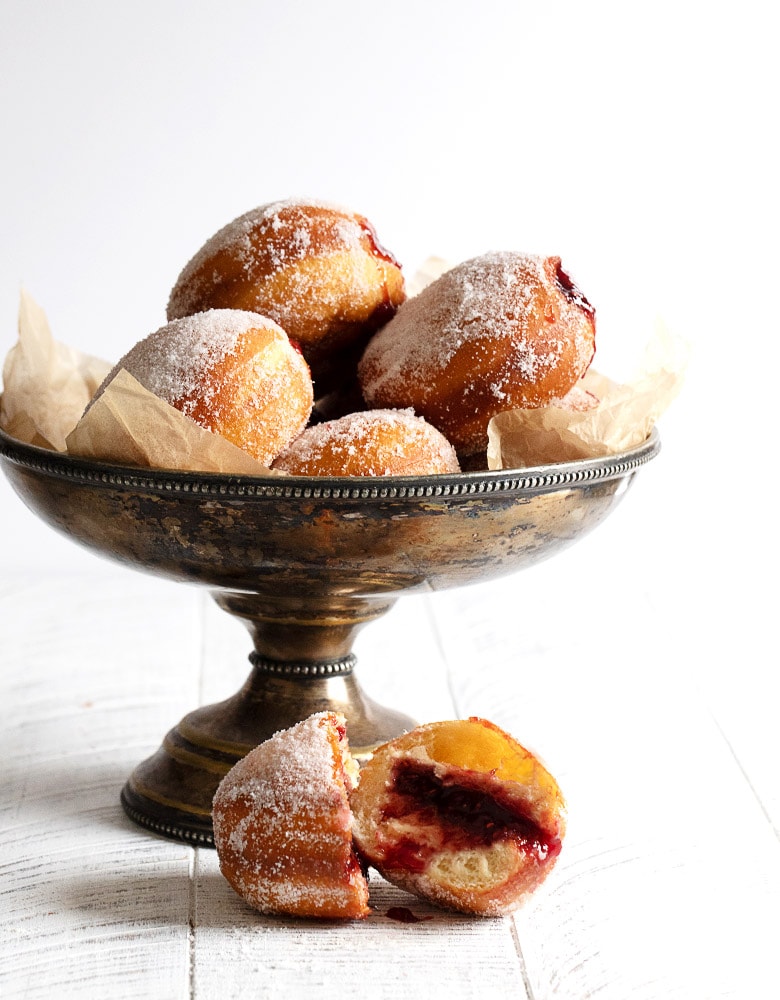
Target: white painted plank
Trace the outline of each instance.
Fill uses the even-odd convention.
[[[372,916],[363,921],[341,924],[264,917],[245,905],[221,877],[215,853],[198,848],[192,983],[195,998],[244,996],[250,981],[253,997],[268,998],[315,995],[324,1000],[349,1000],[354,997],[397,998],[399,991],[411,995],[446,995],[453,998],[482,997],[488,989],[496,995],[523,998],[522,971],[510,920],[476,920],[431,907],[373,875],[371,885]],[[429,597],[420,595],[400,601],[387,615],[365,627],[356,644],[360,680],[369,694],[384,704],[413,715],[422,722],[454,715],[445,662],[430,619]],[[244,679],[249,640],[222,612],[207,606],[203,694],[206,700],[225,696]],[[406,925],[386,916],[391,906],[408,907],[421,921]]]
[[[128,823],[118,805],[118,790],[132,767],[156,748],[164,732],[194,705],[230,695],[248,674],[249,635],[201,592],[115,568],[45,579],[0,577],[0,638],[2,653],[0,754],[0,992],[4,998],[138,996],[183,998],[296,996],[296,990],[341,997],[415,995],[435,984],[454,998],[483,995],[549,997],[763,998],[767,993],[780,901],[779,845],[763,808],[717,726],[694,676],[670,654],[663,632],[646,628],[652,616],[647,595],[615,600],[607,621],[596,596],[587,598],[564,564],[561,574],[553,563],[512,579],[446,594],[403,598],[389,615],[368,626],[358,639],[359,674],[371,696],[425,720],[475,713],[491,717],[544,755],[568,795],[571,819],[564,856],[548,884],[516,920],[473,920],[436,911],[377,879],[371,884],[375,916],[350,926],[321,925],[263,918],[243,904],[219,875],[215,854],[159,840]],[[427,920],[405,926],[385,916],[390,905],[403,905]],[[563,629],[559,613],[579,593],[577,610]]]
[[[610,594],[609,615],[603,614],[604,594],[588,592],[574,575],[558,575],[552,565],[534,575],[458,593],[436,610],[459,711],[491,717],[544,756],[567,794],[571,822],[562,858],[545,889],[515,920],[534,1000],[556,997],[684,997],[689,999],[774,997],[774,942],[780,917],[780,848],[766,814],[719,732],[684,662],[679,662],[642,594]]]
[[[396,1000],[400,996],[444,996],[456,998],[507,997],[524,998],[520,964],[513,941],[511,922],[505,919],[484,920],[449,914],[423,903],[374,876],[371,883],[372,917],[344,924],[263,917],[241,902],[218,872],[215,854],[198,848],[198,902],[195,941],[194,998],[236,998],[246,996],[248,982],[252,982],[252,995],[260,1000],[313,996],[327,1000],[362,1000],[367,996],[381,1000]],[[421,922],[404,924],[386,916],[391,906],[406,906]]]
[[[406,713],[420,723],[455,717],[455,710],[449,686],[448,669],[435,627],[432,609],[437,597],[424,594],[410,594],[399,599],[397,603],[386,615],[367,626],[359,635],[355,646],[361,682],[368,694],[387,706]]]
[[[777,589],[774,579],[761,576],[716,574],[706,582],[692,581],[689,594],[654,592],[651,597],[654,618],[662,622],[674,660],[702,703],[708,708],[780,840],[780,728],[777,724],[778,685],[777,677],[780,661],[772,629],[776,613]],[[775,563],[771,551],[766,551],[767,564]]]
[[[119,791],[134,764],[150,753],[196,692],[197,648],[186,625],[194,610],[191,593],[121,571],[36,581],[17,576],[0,597],[3,665],[0,700],[0,922],[0,993],[4,998],[188,996],[189,947],[188,938],[190,849],[143,834],[124,817],[119,804]]]

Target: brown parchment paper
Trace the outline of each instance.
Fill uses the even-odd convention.
[[[251,475],[284,475],[268,469],[232,443],[208,431],[148,391],[126,371],[119,371],[89,408],[83,412],[110,369],[110,364],[54,341],[43,309],[23,290],[20,303],[18,343],[9,351],[3,370],[4,391],[0,401],[0,426],[18,440],[87,458],[153,468]],[[556,406],[503,412],[492,419],[488,428],[487,465],[492,470],[526,467],[608,455],[637,446],[646,439],[656,422],[680,390],[688,355],[688,346],[658,323],[638,375],[628,383],[617,383],[591,369],[580,383],[599,400],[594,408],[578,412]],[[429,258],[414,280],[417,291],[449,268],[442,258]]]
[[[0,425],[10,435],[20,441],[59,451],[66,451],[65,439],[81,416],[89,401],[111,368],[109,363],[76,350],[54,340],[45,313],[26,291],[22,290],[20,301],[17,342],[7,354],[3,368],[3,393],[0,402]]]
[[[104,461],[179,471],[194,471],[254,475],[277,475],[226,439],[211,433],[147,390],[124,369],[120,369],[65,440],[70,454]]]
[[[0,400],[0,426],[17,440],[86,458],[122,464],[181,471],[199,471],[241,475],[281,475],[270,470],[229,441],[206,430],[179,411],[152,394],[123,369],[117,372],[85,414],[85,409],[112,368],[111,364],[91,357],[54,340],[45,313],[27,292],[21,293],[18,341],[7,354],[3,370],[3,394]]]
[[[578,411],[552,406],[537,409],[505,411],[491,419],[488,429],[487,465],[490,470],[519,468],[606,456],[639,446],[649,435],[658,419],[680,392],[690,353],[689,345],[681,338],[672,334],[661,320],[657,320],[637,373],[628,383],[618,383],[592,369],[581,380],[581,386],[597,398],[599,404],[590,410]],[[452,264],[443,258],[433,256],[425,260],[406,287],[410,296],[417,294],[451,268]]]
[[[684,340],[673,336],[659,320],[636,377],[625,383],[617,383],[591,369],[584,377],[580,384],[598,399],[598,404],[591,409],[575,412],[554,405],[535,409],[506,411],[494,417],[488,426],[488,467],[492,470],[527,467],[609,455],[639,446],[648,436],[659,418],[680,391],[690,350]]]

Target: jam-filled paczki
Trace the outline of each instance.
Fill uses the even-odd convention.
[[[235,766],[219,787],[213,805],[215,840],[223,874],[240,895],[259,910],[305,916],[356,918],[368,914],[368,885],[363,868],[374,867],[390,882],[437,905],[477,915],[494,916],[512,912],[543,883],[560,854],[565,828],[565,803],[556,781],[538,759],[508,734],[484,719],[445,721],[422,726],[378,748],[359,772],[350,755],[343,717],[324,712],[272,737]]]

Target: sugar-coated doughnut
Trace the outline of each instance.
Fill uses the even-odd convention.
[[[372,225],[362,216],[326,203],[286,200],[264,205],[237,218],[214,235],[185,266],[171,292],[168,307],[168,320],[210,308],[233,308],[254,311],[272,318],[299,344],[312,370],[318,396],[338,384],[346,365],[345,354],[356,359],[367,338],[392,316],[405,297],[404,280],[398,262],[380,243]]]
[[[104,384],[122,367],[135,377],[145,388],[178,409],[207,430],[223,436],[267,466],[306,425],[313,406],[313,387],[307,364],[281,328],[271,320],[250,312],[223,309],[206,311],[168,323],[134,346],[118,363]]]
[[[349,752],[343,715],[324,711],[280,732],[250,752],[229,771],[216,790],[212,810],[215,843],[222,873],[241,898],[262,912],[324,918],[360,918],[368,915],[368,886],[352,844],[352,817],[347,796],[357,780],[357,766]]]
[[[550,404],[562,409],[566,410],[572,413],[582,412],[586,412],[596,408],[599,404],[599,398],[588,388],[583,383],[579,382],[572,387],[566,395],[554,401]]]
[[[492,723],[474,718],[424,725],[380,747],[361,769],[360,782],[350,797],[354,820],[354,839],[363,858],[391,882],[434,903],[466,912],[490,916],[505,914],[518,907],[544,881],[560,852],[565,829],[565,803],[556,781],[533,754]]]
[[[459,466],[454,448],[438,430],[410,410],[375,410],[348,414],[338,419],[314,425],[308,428],[283,451],[273,464],[273,468],[297,475],[316,476],[358,476],[425,475],[459,472]]]
[[[363,394],[370,407],[411,407],[444,433],[462,456],[485,449],[489,419],[497,413],[508,409],[540,407],[566,395],[591,364],[595,348],[595,311],[561,267],[560,258],[499,251],[469,260],[450,270],[402,305],[393,319],[370,340],[357,369]]]

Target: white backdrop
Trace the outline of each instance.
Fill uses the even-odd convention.
[[[730,629],[720,655],[733,658],[769,618],[770,596],[757,574],[777,557],[774,482],[775,385],[777,368],[777,63],[768,3],[739,3],[527,2],[281,2],[224,0],[218,5],[139,0],[131,4],[2,0],[1,15],[0,165],[0,352],[13,344],[20,284],[45,307],[56,337],[111,360],[163,322],[167,294],[181,267],[208,236],[233,217],[265,201],[296,194],[335,200],[367,215],[410,273],[431,253],[456,261],[494,248],[556,253],[599,311],[598,368],[620,377],[640,353],[657,314],[693,345],[693,358],[683,395],[660,423],[665,448],[609,523],[563,558],[587,579],[618,578],[629,589],[662,586],[669,602],[687,609],[674,628]],[[95,559],[36,522],[1,480],[2,574],[22,565],[53,571]]]

